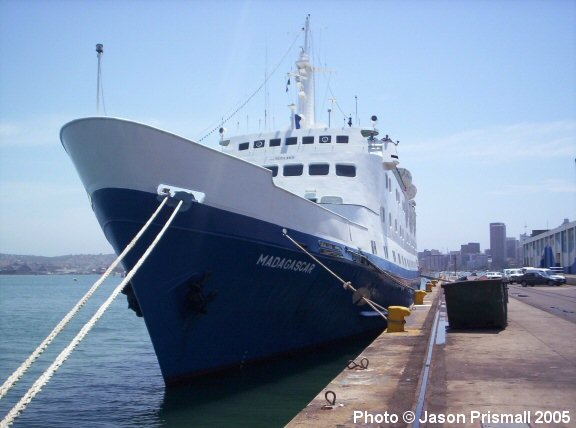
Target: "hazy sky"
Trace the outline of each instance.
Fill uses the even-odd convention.
[[[482,250],[489,246],[489,222],[505,222],[508,236],[560,225],[564,218],[576,220],[576,0],[361,1],[235,1],[123,1],[0,0],[0,253],[47,255],[112,252],[96,221],[80,181],[58,138],[61,125],[75,118],[96,115],[96,43],[105,44],[102,65],[105,114],[147,123],[194,140],[200,138],[261,85],[266,75],[271,74],[266,94],[262,91],[226,125],[231,132],[264,129],[264,107],[268,104],[267,128],[288,126],[288,105],[295,99],[285,92],[286,74],[293,66],[301,40],[288,52],[306,17],[310,12],[315,65],[325,69],[317,84],[317,120],[326,122],[332,96],[338,101],[331,118],[333,125],[351,113],[355,121],[355,95],[358,99],[358,119],[365,126],[373,113],[379,116],[379,131],[399,140],[400,166],[410,169],[417,187],[418,249],[459,249],[462,243],[480,242]],[[203,142],[214,144],[218,137],[214,134]]]

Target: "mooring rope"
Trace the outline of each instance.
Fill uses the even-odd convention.
[[[41,375],[27,392],[0,423],[0,428],[5,428],[12,424],[15,419],[50,380],[53,375],[85,337],[120,293],[125,286],[138,271],[162,237],[174,219],[181,207],[184,201],[180,200],[170,217],[155,238],[151,244],[122,282],[117,286],[108,298],[63,351],[58,356],[45,372]]]
[[[340,282],[344,289],[349,289],[356,293],[359,291],[354,288],[350,282],[344,280],[331,270],[290,236],[288,235],[287,231],[283,228],[282,234],[287,238],[296,246],[306,254]],[[381,306],[369,299],[359,294],[360,298],[363,300],[383,318],[387,320],[386,316],[383,312],[388,312],[387,309]]]
[[[106,279],[132,248],[144,233],[152,222],[157,216],[169,198],[165,198],[158,208],[120,255],[114,261],[105,272],[92,286],[88,291],[76,304],[51,332],[20,366],[20,367],[13,372],[0,388],[0,399],[4,396],[17,381],[21,378],[34,362],[45,350],[57,336],[66,326]]]

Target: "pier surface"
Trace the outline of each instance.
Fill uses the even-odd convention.
[[[384,333],[356,358],[356,364],[364,357],[370,361],[366,370],[346,368],[289,423],[288,427],[474,427],[576,427],[576,320],[572,317],[576,310],[576,287],[569,285],[558,287],[523,287],[511,285],[509,290],[508,325],[504,330],[446,330],[443,290],[438,286],[425,298],[424,305],[416,306],[407,321],[404,333]],[[541,304],[543,292],[563,303]],[[337,395],[334,405],[330,406],[325,396],[328,390]]]

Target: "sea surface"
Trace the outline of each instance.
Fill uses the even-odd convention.
[[[244,371],[224,377],[200,381],[184,387],[166,389],[143,320],[128,309],[125,297],[121,293],[101,319],[48,383],[15,421],[13,427],[210,427],[282,427],[310,402],[368,343],[354,343],[345,349],[323,351]],[[34,350],[93,284],[99,276],[46,275],[42,276],[0,276],[0,384],[4,382]],[[85,324],[121,281],[120,277],[110,277],[66,328],[0,402],[0,421],[5,416]]]

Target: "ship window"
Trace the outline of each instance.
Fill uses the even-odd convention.
[[[286,176],[299,176],[303,174],[303,165],[301,164],[292,164],[290,165],[284,165],[283,170],[283,175]]]
[[[243,142],[245,143],[240,143],[239,146],[239,151],[246,150],[250,149],[249,148],[249,143],[247,142]]]
[[[273,177],[276,177],[278,174],[278,166],[266,166],[264,167],[268,169],[273,172],[272,173]]]
[[[280,138],[275,138],[277,139],[270,139],[269,146],[272,147],[280,146],[281,140]]]
[[[308,171],[309,175],[328,175],[329,171],[329,164],[310,164],[308,168]]]
[[[253,147],[256,148],[260,148],[264,147],[265,143],[265,140],[256,140],[255,142],[254,140]]]
[[[297,143],[297,137],[287,137],[285,141],[285,145],[296,145]]]
[[[341,197],[335,196],[324,196],[320,198],[320,203],[333,204],[343,204],[343,200]]]
[[[302,144],[313,144],[314,142],[314,137],[312,136],[306,136],[302,138]]]
[[[320,143],[331,143],[331,136],[327,135],[323,136],[320,136],[319,139]]]
[[[336,176],[355,177],[356,175],[356,168],[354,165],[336,164]]]
[[[349,137],[344,135],[339,135],[337,136],[336,137],[336,143],[348,143],[349,139]]]

